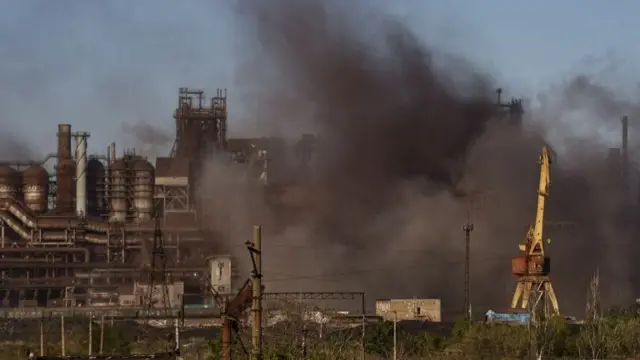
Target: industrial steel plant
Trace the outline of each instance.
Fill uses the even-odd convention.
[[[176,138],[169,157],[156,158],[155,166],[136,152],[122,151],[119,155],[113,142],[105,154],[87,154],[87,143],[91,135],[86,132],[73,132],[71,124],[58,124],[57,151],[40,161],[2,163],[0,169],[0,290],[4,307],[60,306],[139,305],[152,253],[154,231],[158,225],[162,231],[168,278],[175,287],[170,291],[172,300],[184,294],[208,293],[210,287],[201,284],[208,283],[221,293],[231,293],[231,257],[223,254],[203,254],[205,239],[210,236],[201,225],[204,217],[197,200],[197,182],[205,157],[212,153],[230,153],[227,138],[227,109],[226,90],[217,90],[216,95],[207,101],[203,92],[181,88],[175,113]],[[232,158],[239,162],[260,155],[238,151]],[[46,170],[46,163],[55,159],[56,163],[53,175]]]
[[[113,142],[104,154],[89,154],[86,147],[91,135],[87,132],[73,131],[71,124],[58,124],[57,151],[38,161],[0,163],[0,290],[4,307],[80,307],[142,305],[147,290],[151,289],[148,274],[153,272],[157,230],[161,229],[163,255],[166,261],[162,264],[169,286],[168,296],[170,304],[205,301],[186,296],[208,296],[212,289],[221,294],[233,294],[237,290],[232,283],[232,260],[230,255],[214,253],[211,239],[219,235],[206,228],[207,210],[199,201],[199,183],[205,162],[213,156],[233,164],[240,163],[255,182],[262,182],[276,193],[282,192],[283,179],[267,182],[272,160],[281,156],[281,142],[264,139],[227,139],[227,90],[218,89],[214,97],[206,99],[203,91],[180,88],[174,117],[176,126],[175,142],[168,157],[157,157],[154,164],[132,151],[117,151]],[[519,125],[522,115],[522,104],[518,99],[502,104],[498,90],[498,108],[502,118]],[[314,137],[305,134],[293,150],[301,163],[309,161]],[[54,173],[49,173],[45,166],[55,160]]]

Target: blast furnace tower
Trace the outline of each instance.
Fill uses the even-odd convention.
[[[168,157],[160,157],[156,159],[155,189],[155,204],[157,213],[170,223],[191,224],[195,225],[198,221],[196,217],[196,206],[193,195],[197,190],[197,181],[200,177],[205,160],[219,153],[227,152],[227,89],[217,89],[214,97],[206,100],[203,90],[195,90],[184,87],[179,89],[177,106],[174,115],[176,132],[174,144]]]
[[[176,125],[176,137],[170,157],[194,160],[200,160],[214,149],[221,150],[226,149],[227,137],[227,97],[226,90],[218,89],[215,96],[211,98],[209,104],[205,107],[204,90],[191,90],[187,88],[179,88],[178,107],[174,114]]]

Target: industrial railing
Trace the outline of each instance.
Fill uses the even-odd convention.
[[[34,319],[57,318],[62,316],[69,317],[86,317],[93,316],[119,320],[122,319],[159,319],[176,318],[207,319],[220,317],[220,309],[216,308],[201,308],[151,309],[139,307],[93,307],[89,308],[75,307],[67,308],[0,308],[0,320],[15,319]]]

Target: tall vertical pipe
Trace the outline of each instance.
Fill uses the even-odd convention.
[[[76,214],[80,217],[86,216],[87,212],[87,139],[90,134],[85,132],[75,133],[76,147]]]
[[[58,150],[57,148],[58,161],[71,159],[71,124],[59,124],[58,127]]]
[[[621,158],[622,162],[622,177],[624,193],[625,199],[627,195],[629,190],[629,180],[628,143],[628,116],[623,116],[621,120],[622,124],[622,146],[621,150],[622,154]]]
[[[113,164],[116,160],[116,146],[115,142],[112,142],[109,147],[109,165]]]
[[[107,149],[106,156],[107,162],[107,166],[105,166],[105,171],[103,175],[104,177],[104,202],[107,209],[108,209],[110,205],[108,199],[110,199],[110,168],[113,161],[111,157],[111,144],[110,144]]]
[[[56,196],[56,208],[61,211],[65,212],[69,211],[73,211],[73,199],[74,195],[73,190],[74,163],[71,154],[71,124],[59,124],[58,127],[57,161],[56,170],[56,185],[57,189]]]

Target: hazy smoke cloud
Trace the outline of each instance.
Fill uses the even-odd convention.
[[[144,156],[151,158],[168,155],[168,150],[172,144],[174,139],[174,136],[163,129],[144,121],[140,121],[134,124],[122,123],[122,132],[125,137],[125,146],[134,148]]]
[[[445,309],[458,310],[462,308],[464,223],[469,209],[476,228],[472,234],[472,297],[476,309],[504,309],[515,284],[508,267],[534,216],[538,153],[545,138],[559,155],[553,169],[548,221],[571,221],[575,226],[548,229],[553,266],[552,275],[563,308],[576,314],[583,307],[588,278],[599,265],[606,301],[629,301],[638,291],[635,252],[634,206],[623,206],[614,161],[607,161],[608,147],[619,145],[619,117],[627,113],[632,120],[632,150],[640,144],[632,119],[640,117],[640,107],[591,75],[574,76],[542,93],[526,116],[524,129],[518,130],[493,119],[493,80],[465,59],[453,58],[422,42],[403,25],[386,16],[364,11],[361,5],[341,5],[334,1],[238,0],[238,23],[256,37],[234,39],[246,53],[238,79],[245,99],[229,102],[232,113],[242,105],[251,124],[232,122],[230,133],[297,134],[310,131],[319,135],[312,163],[305,169],[272,151],[273,183],[296,180],[311,172],[313,181],[305,186],[266,190],[245,180],[247,168],[212,159],[201,180],[213,230],[226,242],[203,251],[231,251],[244,267],[242,274],[247,274],[248,256],[243,243],[249,239],[252,223],[265,225],[265,271],[268,291],[365,290],[369,297],[442,297]],[[224,63],[232,46],[219,46],[213,59],[201,44],[211,43],[211,34],[224,34],[224,21],[211,21],[211,14],[225,10],[220,6],[164,8],[165,17],[148,17],[148,4],[121,6],[81,2],[64,8],[30,4],[0,25],[0,38],[13,39],[19,31],[21,41],[5,41],[0,102],[8,119],[48,119],[47,127],[29,125],[28,132],[38,132],[54,146],[55,122],[69,122],[79,129],[93,131],[92,144],[105,144],[112,139],[101,126],[120,118],[167,119],[175,105],[178,86],[226,86],[232,65]],[[133,143],[164,147],[171,141],[149,123],[124,126]],[[12,136],[5,135],[3,158],[32,157]],[[273,207],[273,201],[286,198],[303,206]],[[193,19],[188,24],[174,19]]]
[[[5,133],[0,135],[0,161],[41,161],[43,156],[33,150],[34,148],[30,142],[25,138],[16,136],[15,134]]]
[[[609,285],[604,295],[607,301],[630,301],[634,293],[631,247],[633,230],[625,219],[637,212],[634,208],[623,208],[618,169],[606,153],[613,142],[609,133],[619,131],[618,117],[635,109],[635,104],[619,100],[617,94],[586,75],[573,78],[540,95],[536,109],[528,113],[521,129],[496,118],[494,83],[467,61],[451,58],[420,42],[407,28],[389,18],[376,18],[365,31],[357,9],[340,7],[331,1],[265,2],[247,0],[239,2],[243,24],[254,26],[257,39],[246,39],[263,61],[254,71],[278,74],[276,84],[261,77],[252,79],[254,101],[260,102],[264,115],[259,120],[264,128],[281,129],[291,126],[316,130],[319,136],[310,170],[315,180],[300,188],[290,187],[281,198],[297,194],[304,207],[286,210],[270,208],[261,190],[236,182],[233,175],[214,164],[205,178],[219,180],[208,192],[219,213],[228,216],[213,225],[233,238],[230,248],[242,263],[248,258],[241,244],[249,235],[250,224],[258,222],[265,226],[265,275],[269,291],[364,290],[371,297],[442,297],[445,310],[456,311],[462,308],[464,234],[461,228],[469,212],[476,227],[472,235],[472,295],[476,309],[506,309],[516,280],[510,273],[510,260],[534,219],[539,153],[545,138],[559,153],[553,169],[548,221],[570,223],[566,227],[548,226],[546,235],[556,239],[548,249],[553,259],[552,277],[565,312],[582,312],[587,279],[598,266]],[[588,129],[577,131],[575,113],[588,114]],[[296,179],[303,171],[289,163],[287,174]],[[282,89],[287,107],[274,95],[273,88]],[[295,103],[294,117],[287,111]]]

